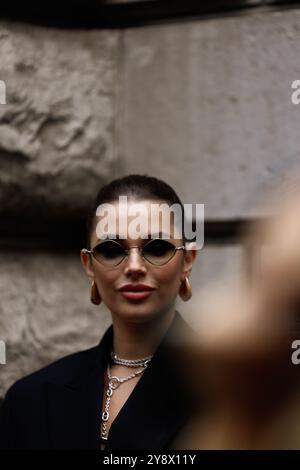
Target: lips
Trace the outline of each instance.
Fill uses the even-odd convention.
[[[122,286],[119,290],[125,298],[131,301],[140,301],[145,299],[148,298],[155,289],[154,287],[144,284],[141,283],[137,284],[127,284]]]
[[[119,289],[119,291],[124,292],[141,292],[150,291],[154,290],[154,287],[145,284],[141,284],[127,284],[123,286]]]

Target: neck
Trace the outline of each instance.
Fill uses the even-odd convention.
[[[117,356],[127,359],[136,359],[154,354],[155,351],[162,338],[173,321],[175,314],[175,307],[166,312],[162,312],[155,318],[143,323],[137,323],[131,322],[116,315],[112,314],[113,320],[113,349]]]

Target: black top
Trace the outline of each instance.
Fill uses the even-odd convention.
[[[15,382],[8,391],[0,411],[0,449],[100,449],[101,421],[104,375],[113,340],[113,329],[112,324],[104,334],[98,345],[89,349],[66,356],[35,372]],[[190,412],[190,403],[185,391],[184,381],[179,377],[182,371],[178,366],[176,351],[172,346],[172,338],[176,338],[183,332],[193,332],[176,310],[174,320],[162,339],[150,363],[111,425],[105,450],[116,449],[167,449],[186,420]]]

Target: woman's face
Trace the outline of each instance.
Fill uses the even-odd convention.
[[[168,311],[174,307],[176,297],[179,291],[180,285],[185,276],[189,275],[196,255],[196,250],[189,250],[185,251],[177,250],[172,259],[162,266],[156,266],[151,264],[142,257],[137,248],[129,249],[129,254],[117,267],[108,267],[103,265],[92,256],[81,251],[81,258],[83,265],[90,280],[95,282],[102,300],[113,315],[135,322],[143,322],[152,319],[156,316]],[[138,238],[129,238],[116,240],[126,248],[133,246],[143,246],[152,238],[158,238],[159,235],[147,238],[142,238],[142,234],[151,234],[151,204],[158,204],[159,201],[144,200],[140,201],[133,201],[127,200],[128,211],[122,210],[117,202],[113,205],[115,209],[116,220],[110,220],[106,212],[106,219],[109,223],[109,228],[115,226],[115,230],[106,229],[106,233],[115,233],[120,236],[119,228],[129,223],[138,216],[131,217],[127,214],[139,214],[140,225]],[[142,283],[154,288],[148,296],[138,299],[129,298],[119,290],[123,286],[130,283],[135,284]],[[102,219],[97,215],[91,237],[91,249],[100,243],[104,243],[106,239],[98,239],[103,235],[99,231],[100,224],[96,232],[96,226]],[[167,234],[169,240],[176,246],[183,246],[182,240],[176,235],[173,221],[172,220]],[[156,227],[162,230],[162,224],[156,220]],[[165,225],[162,232],[166,232]]]

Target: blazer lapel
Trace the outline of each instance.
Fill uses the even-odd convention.
[[[184,383],[177,368],[176,351],[172,346],[172,338],[179,339],[181,332],[192,331],[176,310],[174,320],[157,349],[151,361],[133,391],[120,411],[111,426],[107,443],[105,449],[159,449],[167,447],[176,433],[184,423],[189,413],[189,402],[184,387]],[[113,329],[111,325],[105,333],[98,346],[82,353],[82,358],[71,379],[61,383],[52,381],[45,382],[45,387],[50,448],[61,449],[100,449],[100,434],[102,401],[103,397],[104,375],[113,339]]]
[[[72,378],[64,383],[47,382],[45,385],[50,448],[61,449],[100,449],[100,436],[101,410],[103,391],[103,376],[109,355],[109,351],[112,339],[112,327],[111,325],[105,333],[98,346],[86,352],[78,353],[83,355],[79,367]]]
[[[118,449],[159,449],[166,448],[176,433],[184,424],[189,414],[189,399],[184,386],[184,381],[180,375],[180,368],[176,366],[176,346],[173,350],[173,339],[179,339],[181,333],[192,331],[176,310],[175,319],[158,348],[151,362],[112,424],[105,450]]]

